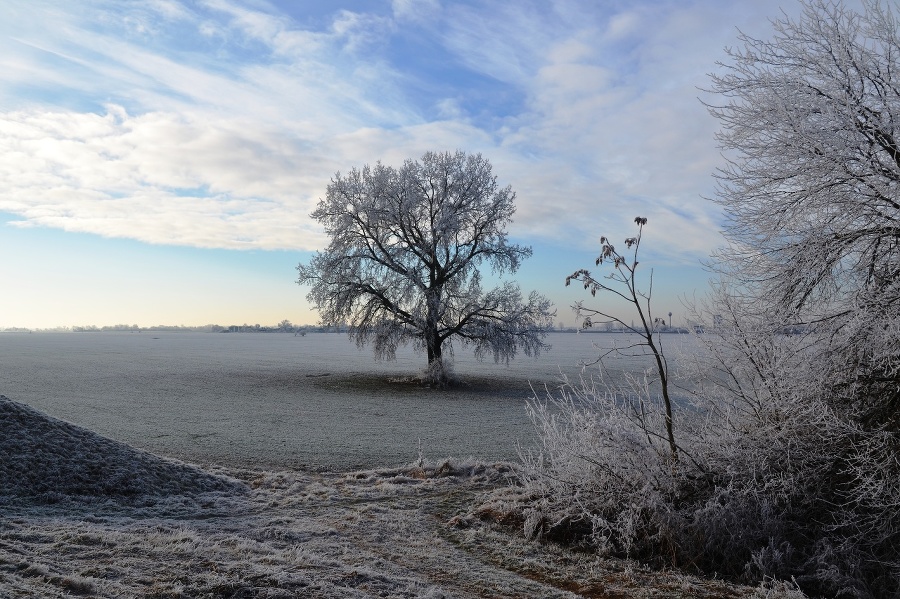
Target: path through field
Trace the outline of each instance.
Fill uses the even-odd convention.
[[[514,597],[740,597],[744,591],[717,581],[705,581],[674,573],[653,573],[628,562],[609,560],[523,539],[518,526],[503,526],[478,516],[489,495],[509,489],[510,465],[449,462],[413,464],[406,467],[342,473],[208,469],[161,458],[56,419],[0,396],[0,591],[0,597],[196,598],[383,597],[435,598]]]

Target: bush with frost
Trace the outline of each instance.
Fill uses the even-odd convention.
[[[755,583],[766,580],[792,580],[812,594],[854,597],[893,596],[900,592],[900,526],[896,435],[882,426],[865,428],[869,403],[861,394],[878,392],[873,381],[846,378],[845,354],[828,353],[835,332],[808,327],[789,331],[745,305],[749,300],[722,287],[712,302],[717,324],[696,337],[692,352],[678,356],[679,372],[664,380],[683,395],[681,402],[664,401],[655,352],[648,351],[649,369],[616,384],[605,378],[575,380],[529,403],[529,414],[540,438],[540,450],[523,452],[517,508],[529,537],[577,544],[606,554],[635,558],[663,567],[678,567]],[[655,340],[662,354],[657,332],[649,320],[641,334]],[[668,443],[671,429],[677,455]]]
[[[708,108],[722,126],[717,138],[728,162],[719,170],[716,199],[725,212],[725,246],[714,259],[722,281],[696,321],[706,323],[695,354],[679,358],[681,373],[675,382],[691,402],[674,409],[657,387],[633,383],[617,388],[591,381],[572,384],[560,395],[532,404],[531,413],[544,450],[524,456],[523,490],[526,533],[575,539],[603,551],[752,581],[793,578],[806,592],[835,597],[900,597],[900,226],[900,79],[900,30],[892,6],[864,0],[858,13],[839,2],[804,0],[798,18],[775,19],[770,40],[741,35],[741,46],[728,51],[730,62],[721,64],[709,90],[720,100]],[[649,366],[666,389],[656,354]]]

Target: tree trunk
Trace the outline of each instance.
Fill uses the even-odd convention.
[[[426,383],[432,387],[446,387],[449,382],[449,377],[444,366],[442,355],[442,341],[435,330],[426,333],[426,343],[428,359],[428,366],[426,374]]]
[[[449,380],[442,358],[442,339],[439,333],[439,327],[440,289],[432,288],[426,293],[427,311],[426,329],[424,334],[428,360],[428,367],[426,375],[426,381],[429,386],[436,387],[446,387]]]
[[[434,338],[429,338],[427,343],[428,365],[441,361],[442,353],[440,345]]]

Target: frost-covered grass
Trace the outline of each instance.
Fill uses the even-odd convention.
[[[167,460],[99,436],[89,431],[46,416],[26,405],[13,402],[0,395],[0,451],[5,457],[0,463],[0,478],[4,483],[0,490],[0,496],[23,496],[42,502],[51,503],[72,496],[132,498],[145,502],[150,497],[194,494],[212,492],[242,493],[246,488],[240,482],[225,476],[212,474],[193,466],[173,460]]]
[[[753,590],[668,572],[652,572],[628,561],[612,560],[524,539],[518,522],[505,522],[492,512],[488,494],[508,487],[511,465],[452,460],[433,462],[423,459],[404,467],[337,473],[208,469],[152,456],[2,398],[0,411],[0,597],[422,597],[751,597]]]
[[[121,333],[0,334],[0,392],[46,413],[154,453],[194,463],[270,469],[312,469],[345,470],[404,464],[414,459],[419,440],[435,455],[476,455],[491,462],[516,460],[515,442],[532,442],[532,428],[524,409],[530,393],[529,383],[555,382],[562,365],[577,373],[579,360],[592,347],[588,336],[556,333],[547,338],[554,348],[537,359],[513,360],[509,366],[477,361],[466,351],[454,356],[462,384],[442,391],[422,387],[418,378],[426,357],[410,347],[398,354],[397,362],[375,362],[369,350],[358,350],[344,334],[311,334],[304,336],[261,334],[163,333],[156,335]]]

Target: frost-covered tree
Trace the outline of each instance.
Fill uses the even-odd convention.
[[[725,342],[733,351],[714,350],[731,384],[731,397],[747,408],[758,406],[757,418],[777,417],[778,430],[788,430],[798,458],[787,479],[804,480],[811,498],[806,518],[824,523],[819,532],[806,531],[820,546],[793,544],[794,553],[809,561],[801,568],[818,569],[819,583],[825,585],[827,567],[846,579],[827,583],[846,594],[853,585],[879,596],[900,593],[900,483],[900,235],[900,30],[890,4],[864,0],[859,13],[838,2],[808,0],[799,18],[774,20],[774,35],[766,41],[745,36],[713,79],[712,90],[726,100],[710,110],[723,126],[717,139],[730,162],[718,174],[717,202],[725,209],[728,246],[716,257],[724,278],[716,310],[726,315]]]
[[[776,325],[806,325],[828,333],[828,343],[817,345],[824,355],[841,354],[841,361],[832,361],[840,394],[862,411],[859,416],[874,426],[888,426],[900,431],[900,341],[891,334],[900,315],[900,64],[900,34],[890,6],[865,0],[860,14],[835,3],[817,0],[804,3],[802,16],[796,21],[786,17],[774,22],[775,36],[765,41],[742,36],[743,46],[729,51],[731,59],[713,79],[712,91],[727,99],[725,105],[710,107],[722,126],[718,139],[730,163],[720,171],[717,198],[727,216],[726,236],[731,243],[718,257],[728,280],[741,282],[732,289],[762,301],[753,303]]]
[[[798,18],[780,17],[769,40],[744,36],[714,77],[711,90],[725,99],[709,109],[722,125],[718,138],[728,163],[718,174],[717,200],[725,210],[727,247],[715,257],[722,279],[694,321],[712,323],[690,354],[678,356],[674,387],[691,399],[692,408],[673,412],[680,459],[676,469],[665,468],[644,429],[649,421],[657,431],[666,417],[662,409],[640,414],[603,381],[575,384],[532,406],[531,413],[541,439],[540,450],[524,456],[523,489],[515,498],[527,533],[588,542],[599,550],[657,563],[705,570],[752,583],[768,577],[794,581],[814,597],[900,597],[900,176],[900,36],[892,7],[864,0],[859,14],[836,2],[808,0]],[[636,385],[632,395],[647,397],[647,389]]]
[[[307,298],[319,311],[322,324],[350,322],[350,334],[360,346],[372,343],[376,357],[392,359],[399,345],[412,342],[427,352],[429,382],[439,385],[447,383],[445,350],[453,338],[473,347],[478,357],[492,355],[495,360],[509,360],[521,349],[527,355],[535,355],[545,346],[542,340],[551,327],[553,314],[549,300],[533,291],[525,302],[518,286],[510,281],[486,292],[479,268],[487,266],[498,276],[516,271],[532,249],[509,243],[506,228],[515,211],[513,189],[499,186],[489,161],[478,154],[428,152],[420,161],[408,160],[398,169],[378,163],[335,176],[311,216],[322,224],[331,240],[327,248],[314,256],[309,264],[298,265],[299,284],[312,286]]]

